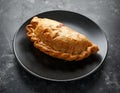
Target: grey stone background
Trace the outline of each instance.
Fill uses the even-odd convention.
[[[120,93],[120,63],[119,59],[120,53],[120,5],[120,0],[0,0],[0,93]],[[12,43],[14,34],[25,21],[31,17],[42,12],[49,11],[51,10],[66,10],[76,12],[84,15],[88,17],[98,24],[105,33],[109,42],[109,50],[104,64],[100,71],[91,76],[84,79],[75,81],[67,82],[60,82],[62,83],[48,81],[41,79],[39,79],[33,76],[27,72],[20,66],[19,65],[13,53]]]

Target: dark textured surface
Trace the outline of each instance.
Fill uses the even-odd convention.
[[[120,60],[119,62],[120,51],[119,46],[120,48],[120,37],[119,39],[120,31],[120,1],[118,0],[0,0],[0,93],[74,93],[114,93],[119,93],[120,91]],[[39,79],[33,76],[27,72],[20,66],[19,65],[13,53],[12,43],[14,34],[25,21],[32,16],[45,11],[54,10],[59,10],[57,9],[68,10],[75,12],[80,13],[90,18],[100,26],[106,34],[107,38],[109,42],[109,50],[104,64],[100,70],[99,71],[84,79],[75,81],[67,82],[54,82],[48,81],[41,79]]]

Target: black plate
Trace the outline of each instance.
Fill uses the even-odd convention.
[[[97,55],[92,55],[86,59],[83,59],[85,60],[74,62],[76,61],[70,62],[66,62],[63,60],[57,59],[49,56],[41,52],[35,48],[34,48],[32,43],[30,42],[26,36],[25,26],[30,23],[31,18],[22,25],[17,33],[15,34],[13,46],[14,46],[14,51],[15,55],[18,60],[18,61],[27,71],[36,76],[42,78],[49,80],[56,81],[68,81],[73,80],[80,79],[89,75],[100,67],[104,60],[107,53],[107,41],[104,33],[98,26],[98,25],[88,18],[80,14],[72,12],[66,11],[51,11],[47,12],[41,13],[36,16],[40,17],[44,17],[56,20],[61,22],[75,30],[85,35],[93,42],[99,46],[100,50]]]

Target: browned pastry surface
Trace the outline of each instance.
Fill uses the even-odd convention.
[[[89,55],[97,53],[98,49],[99,50],[98,46],[94,44],[90,41],[87,38],[87,37],[75,31],[61,23],[57,21],[45,18],[43,18],[33,17],[33,18],[30,23],[30,24],[27,25],[26,28],[28,38],[33,42],[34,42],[34,47],[35,47],[41,51],[53,57],[63,59],[69,61],[77,60],[81,60],[89,56]]]

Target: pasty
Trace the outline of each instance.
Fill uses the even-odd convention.
[[[57,21],[46,18],[42,18],[34,17],[33,18],[30,23],[26,27],[26,33],[29,39],[34,43],[34,47],[38,49],[46,54],[47,54],[53,57],[66,60],[68,61],[72,61],[74,60],[76,61],[81,60],[89,56],[89,55],[97,53],[98,49],[99,50],[98,46],[94,44],[90,41],[87,38],[87,37],[81,34],[66,26],[62,23]]]

